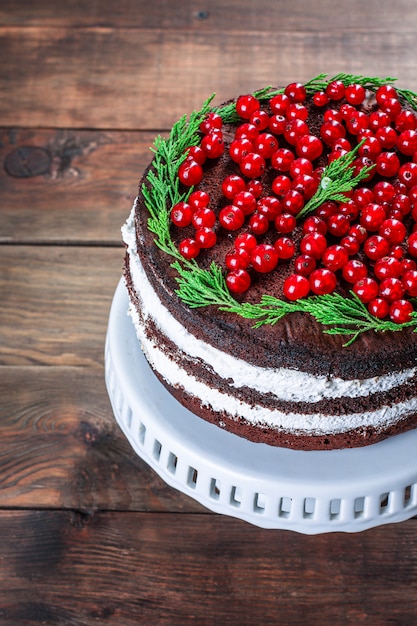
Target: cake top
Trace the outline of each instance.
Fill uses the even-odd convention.
[[[266,88],[213,109],[211,98],[197,111],[175,123],[168,139],[156,138],[154,146],[155,157],[140,191],[149,214],[148,229],[155,235],[155,243],[169,258],[178,283],[177,296],[190,308],[213,306],[234,315],[253,320],[254,326],[271,325],[290,313],[299,312],[313,316],[327,334],[346,335],[346,346],[366,331],[396,331],[417,327],[416,299],[417,295],[417,96],[412,92],[394,87],[395,80],[340,74],[330,79],[322,74],[304,84],[293,83],[282,89]]]

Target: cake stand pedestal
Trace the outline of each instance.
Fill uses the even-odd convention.
[[[166,483],[195,499],[212,511],[236,517],[263,528],[292,530],[307,534],[313,534],[337,531],[355,532],[388,523],[402,521],[417,514],[417,430],[394,437],[380,443],[362,448],[330,451],[297,451],[249,442],[208,423],[194,415],[175,400],[157,379],[141,352],[132,322],[128,314],[128,296],[122,280],[116,290],[110,313],[105,351],[106,383],[116,420],[136,453],[157,472]]]

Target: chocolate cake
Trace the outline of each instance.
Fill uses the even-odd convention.
[[[322,74],[304,84],[293,83],[284,88],[266,88],[214,108],[210,98],[199,111],[179,120],[166,140],[158,137],[153,148],[155,155],[141,181],[131,215],[122,229],[126,250],[124,275],[130,299],[130,311],[143,352],[158,378],[178,401],[204,420],[254,442],[305,450],[330,449],[364,446],[417,427],[417,203],[417,97],[412,92],[395,87],[395,80],[339,74],[331,79]]]

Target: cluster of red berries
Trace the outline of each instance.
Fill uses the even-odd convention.
[[[323,92],[315,92],[309,105],[305,87],[298,83],[289,84],[283,93],[273,96],[264,108],[253,95],[240,96],[236,102],[236,111],[243,121],[236,125],[234,137],[228,146],[230,159],[236,164],[237,171],[223,180],[222,193],[227,203],[215,212],[211,207],[208,194],[200,190],[192,191],[187,202],[175,205],[171,211],[172,222],[179,227],[194,225],[194,236],[181,240],[179,250],[185,258],[196,258],[201,250],[216,245],[219,227],[236,234],[233,248],[225,257],[227,287],[237,295],[250,289],[252,272],[264,274],[273,271],[280,262],[291,264],[291,272],[283,283],[283,296],[293,301],[311,294],[322,295],[332,293],[341,281],[352,290],[376,317],[402,323],[408,321],[413,310],[410,298],[417,297],[417,115],[402,105],[394,87],[387,85],[377,88],[373,105],[362,107],[367,95],[363,85],[332,81]],[[324,167],[361,143],[352,166],[356,174],[365,167],[374,166],[360,187],[347,194],[344,202],[324,202],[314,213],[298,223],[296,217],[318,188]],[[203,180],[205,159],[217,159],[225,150],[222,117],[211,112],[201,124],[202,139],[199,146],[190,147],[178,173],[181,183],[189,187],[197,185]],[[311,106],[322,115],[319,133],[312,134],[308,125]],[[266,175],[276,170],[276,177]]]

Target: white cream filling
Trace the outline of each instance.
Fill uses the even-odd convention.
[[[353,429],[371,426],[381,429],[397,422],[400,417],[404,418],[417,410],[417,398],[388,407],[384,406],[373,412],[355,413],[347,415],[325,415],[318,413],[306,414],[284,413],[276,409],[272,410],[258,405],[254,406],[206,385],[184,370],[149,338],[135,308],[131,304],[129,312],[132,318],[143,351],[152,367],[172,386],[185,389],[187,393],[199,399],[202,406],[208,407],[217,412],[225,412],[236,418],[243,418],[248,422],[254,425],[266,426],[277,431],[291,432],[295,434],[316,435],[334,434],[346,432]]]
[[[394,373],[362,380],[346,380],[336,377],[318,376],[286,368],[262,368],[236,358],[205,342],[198,339],[180,324],[161,302],[149,281],[143,268],[137,252],[134,222],[134,208],[122,229],[123,239],[127,245],[130,258],[130,268],[133,284],[142,301],[142,315],[153,320],[157,327],[186,354],[193,358],[200,359],[208,365],[221,377],[233,381],[229,384],[238,388],[247,386],[261,393],[271,393],[282,401],[311,402],[342,397],[355,398],[389,390],[412,379],[416,373],[417,368],[411,368],[399,373]]]

